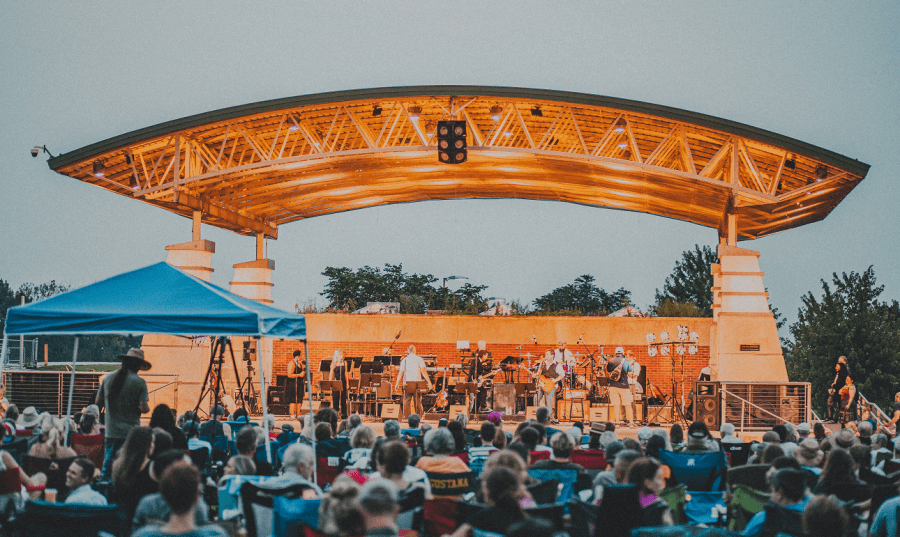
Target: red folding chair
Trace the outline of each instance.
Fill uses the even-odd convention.
[[[440,499],[425,500],[423,512],[424,528],[424,535],[437,536],[448,534],[452,534],[457,528],[456,522],[458,506],[456,500]]]
[[[332,456],[331,458],[335,464],[334,466],[329,465],[329,457],[317,457],[316,481],[319,486],[323,487],[327,484],[331,484],[341,472],[340,459]]]
[[[95,435],[72,434],[70,437],[70,445],[77,454],[85,456],[98,468],[102,469],[105,456],[104,442],[105,436],[101,434]]]
[[[606,469],[608,463],[603,450],[573,450],[571,457],[571,462],[578,464],[587,470],[602,470]]]
[[[536,461],[543,460],[549,460],[551,452],[544,450],[534,451],[530,452],[530,461],[533,465]]]

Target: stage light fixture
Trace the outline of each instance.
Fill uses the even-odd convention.
[[[496,106],[492,106],[490,110],[491,118],[495,122],[500,120],[502,111],[502,108],[498,105],[494,105]]]
[[[506,137],[510,137],[514,134],[513,133],[509,131],[505,131],[507,132],[504,132],[504,136]]]
[[[467,159],[467,138],[466,125],[465,121],[439,121],[437,128],[439,161],[444,163],[453,164],[464,163]]]
[[[657,356],[657,348],[654,346],[649,346],[648,349],[648,354],[650,357],[654,357]]]
[[[828,167],[824,165],[820,165],[815,169],[816,178],[816,182],[820,182],[826,179],[828,175]]]
[[[677,330],[677,341],[686,341],[688,338],[688,326],[678,325]]]
[[[372,116],[375,117],[380,116],[382,112],[382,108],[380,106],[376,105],[375,105],[372,110]]]
[[[133,173],[130,177],[130,185],[133,190],[139,190],[140,188],[140,184],[137,178]]]
[[[105,173],[105,166],[103,162],[99,160],[94,160],[92,170],[94,176],[100,178],[104,177]]]
[[[691,331],[689,335],[690,341],[693,342],[697,342],[699,339],[699,335],[697,332],[693,331]]]
[[[614,132],[620,134],[624,132],[624,128],[620,126],[619,126],[614,129]]]
[[[618,148],[622,149],[626,149],[627,148],[627,144],[626,142],[622,142],[618,144]]]
[[[675,350],[678,355],[682,356],[685,354],[686,350],[685,346],[683,345],[678,345]]]
[[[413,106],[409,108],[409,115],[412,120],[417,121],[420,117],[422,110],[420,106]]]
[[[297,123],[292,122],[288,129],[289,131],[294,132],[298,131],[299,129],[299,125],[295,124]]]
[[[435,126],[433,122],[427,122],[425,125],[425,133],[427,137],[431,137],[433,135]]]
[[[661,355],[666,356],[667,356],[670,354],[670,350],[668,346],[662,346],[660,349],[660,351]]]
[[[696,346],[692,345],[691,344],[688,348],[688,353],[693,356],[694,355],[696,355],[697,351],[698,350]]]
[[[660,340],[662,343],[666,343],[670,342],[670,339],[669,334],[667,331],[663,331],[660,335]]]
[[[543,117],[541,109],[539,107],[536,106],[530,110],[531,114],[533,116],[539,117]]]
[[[647,333],[646,336],[645,336],[648,343],[648,344],[653,343],[655,343],[656,339],[656,338],[655,334],[651,333]]]

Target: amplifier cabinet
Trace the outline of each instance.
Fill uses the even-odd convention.
[[[589,413],[589,420],[591,423],[600,422],[605,422],[610,421],[610,413],[609,413],[611,406],[604,404],[603,405],[591,406]]]

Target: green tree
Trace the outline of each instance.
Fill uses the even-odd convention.
[[[798,313],[798,320],[789,328],[794,340],[785,356],[789,377],[796,381],[808,381],[812,383],[813,402],[817,410],[823,410],[827,391],[834,377],[834,368],[839,356],[846,355],[857,388],[865,397],[885,409],[900,384],[900,351],[897,344],[900,339],[900,308],[897,301],[882,302],[877,299],[883,291],[883,286],[877,286],[873,268],[869,267],[865,272],[838,275],[834,272],[831,285],[822,280],[823,296],[817,299],[811,292],[802,297],[803,304]]]
[[[441,286],[434,286],[439,279],[430,274],[407,274],[403,272],[402,265],[385,264],[384,269],[365,266],[355,271],[346,267],[327,267],[322,274],[329,280],[321,294],[329,300],[329,309],[334,310],[352,311],[363,307],[369,302],[400,302],[402,313],[424,313],[426,309],[439,310],[447,310],[454,313],[477,313],[486,310],[485,299],[480,295],[488,286],[475,286],[467,283],[455,292]]]
[[[595,278],[591,275],[583,275],[576,278],[574,283],[557,288],[549,293],[534,300],[536,314],[573,315],[595,316],[606,315],[623,307],[630,305],[630,291],[621,288],[616,291],[609,293],[594,284]]]
[[[677,261],[671,275],[666,278],[662,291],[657,288],[655,297],[656,303],[654,308],[660,316],[659,309],[666,301],[676,304],[692,302],[704,317],[712,317],[712,297],[713,278],[711,271],[711,264],[717,262],[716,252],[709,246],[703,246],[695,245],[694,250],[683,251],[681,260]]]

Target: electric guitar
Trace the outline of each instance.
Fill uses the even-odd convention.
[[[437,408],[443,408],[447,406],[449,402],[449,396],[447,382],[447,371],[449,370],[449,366],[444,372],[443,389],[438,393],[436,401],[434,406]]]
[[[556,388],[557,384],[562,378],[562,376],[554,380],[541,374],[541,370],[543,369],[543,363],[537,372],[532,373],[531,375],[537,386],[542,392],[547,393],[551,392]]]
[[[495,375],[500,372],[500,368],[487,373],[479,377],[476,381],[477,387],[481,388],[484,383],[489,380],[492,380]]]

